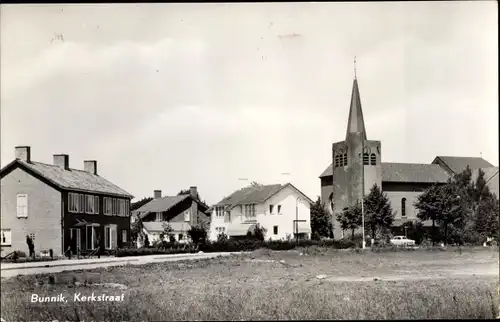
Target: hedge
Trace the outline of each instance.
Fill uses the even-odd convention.
[[[337,249],[361,248],[361,241],[352,241],[347,239],[341,240],[302,240],[296,241],[292,240],[288,241],[262,241],[254,239],[240,239],[242,240],[228,239],[230,240],[200,243],[197,245],[185,245],[172,243],[166,244],[160,248],[118,249],[116,253],[116,257],[131,256],[156,255],[159,254],[172,254],[195,253],[201,251],[206,253],[217,252],[228,252],[251,251],[263,248],[278,251],[291,250],[300,247],[306,247],[315,246],[332,248]]]

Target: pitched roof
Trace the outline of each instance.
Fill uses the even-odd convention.
[[[438,165],[432,164],[397,163],[392,163],[382,162],[381,166],[382,174],[382,181],[389,182],[406,182],[421,183],[446,182],[449,177],[445,170]],[[331,176],[333,173],[333,168],[331,163],[319,177]]]
[[[447,173],[441,166],[433,164],[396,163],[388,163],[384,162],[381,164],[382,176],[382,181],[389,182],[401,182],[424,183],[444,183],[449,179],[449,175]]]
[[[134,196],[102,177],[86,171],[71,168],[67,170],[56,165],[52,165],[33,161],[28,162],[17,159],[2,169],[2,172],[9,167],[10,167],[17,163],[20,166],[32,171],[46,179],[53,184],[62,189],[108,194],[128,197],[132,198]]]
[[[248,204],[261,203],[265,201],[286,187],[290,186],[295,190],[304,196],[308,201],[312,203],[312,200],[299,190],[290,183],[288,183],[283,185],[279,184],[246,187],[238,190],[215,205],[216,206],[224,206],[233,207],[237,205]]]
[[[352,90],[350,107],[348,121],[348,125],[346,135],[346,140],[349,133],[362,133],[364,141],[367,139],[362,109],[357,79],[355,78],[353,82],[353,86]]]
[[[156,232],[160,231],[160,232],[164,230],[163,225],[164,222],[158,222],[154,221],[156,222],[143,222],[143,226],[147,231],[152,232]],[[171,227],[173,231],[177,232],[188,231],[191,227],[189,223],[183,222],[168,222],[168,223]]]
[[[158,212],[162,212],[167,211],[174,206],[184,200],[190,197],[190,195],[179,195],[175,196],[167,196],[160,198],[154,199],[137,209],[133,212],[141,213]]]
[[[432,163],[435,164],[440,160],[455,174],[459,173],[466,169],[467,165],[469,166],[471,170],[480,168],[484,168],[493,167],[493,165],[487,161],[480,157],[467,157],[445,156],[437,156]]]

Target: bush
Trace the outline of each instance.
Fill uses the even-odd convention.
[[[202,225],[195,225],[191,227],[187,233],[189,237],[190,237],[194,244],[205,244],[207,241],[207,232],[206,228]]]
[[[193,253],[197,251],[195,247],[191,246],[192,247],[180,248],[161,249],[157,248],[145,248],[133,249],[129,248],[125,249],[117,249],[116,253],[116,257],[135,256],[159,255],[166,254],[182,254]]]

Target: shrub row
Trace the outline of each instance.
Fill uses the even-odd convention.
[[[164,254],[171,254],[194,253],[201,251],[206,253],[215,252],[228,252],[251,251],[263,248],[278,251],[291,250],[300,247],[309,247],[314,246],[338,249],[361,248],[361,241],[341,240],[302,240],[296,241],[292,240],[288,241],[262,241],[255,239],[243,239],[239,240],[233,239],[228,240],[200,243],[197,246],[172,243],[165,244],[157,248],[147,248],[133,249],[129,248],[123,249],[118,249],[116,253],[116,257],[131,256],[138,256]]]

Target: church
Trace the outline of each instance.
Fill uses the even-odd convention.
[[[334,239],[343,238],[343,233],[336,219],[337,214],[342,212],[344,208],[353,204],[364,196],[368,195],[373,185],[377,184],[388,197],[395,215],[394,227],[399,227],[407,221],[416,222],[418,210],[413,205],[419,194],[434,184],[444,183],[458,173],[462,172],[468,165],[471,169],[473,174],[472,178],[474,181],[480,168],[485,172],[485,179],[491,191],[498,196],[499,184],[498,168],[480,157],[466,157],[438,156],[429,164],[405,163],[382,162],[382,146],[381,141],[368,139],[364,122],[358,83],[355,75],[353,83],[351,99],[345,140],[333,143],[332,148],[332,164],[320,175],[321,189],[321,199],[327,207],[332,216],[334,228]],[[431,222],[423,222],[424,226],[430,226]]]

